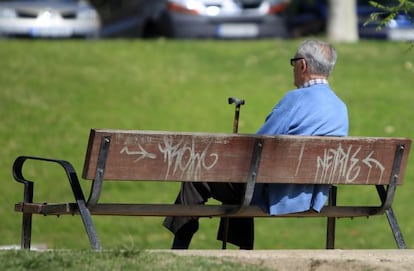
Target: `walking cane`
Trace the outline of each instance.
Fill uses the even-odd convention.
[[[229,97],[228,99],[228,103],[231,104],[235,103],[235,112],[233,126],[233,133],[238,133],[238,127],[240,112],[240,107],[245,104],[245,100],[244,99],[240,99],[233,97]],[[222,244],[222,249],[226,249],[227,239],[228,235],[229,219],[228,217],[224,217],[224,228]]]
[[[240,111],[240,107],[245,104],[245,100],[244,99],[240,99],[232,97],[229,97],[228,99],[228,103],[231,104],[235,103],[235,111],[233,127],[233,133],[238,133],[238,126]]]

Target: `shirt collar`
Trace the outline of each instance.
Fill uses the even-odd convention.
[[[328,81],[326,79],[322,78],[315,78],[317,79],[312,79],[306,82],[301,86],[299,87],[302,88],[306,88],[314,85],[321,84],[328,84]]]

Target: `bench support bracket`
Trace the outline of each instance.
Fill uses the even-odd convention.
[[[256,178],[258,174],[258,170],[260,165],[261,155],[263,148],[264,140],[257,138],[254,142],[253,152],[251,161],[250,168],[246,183],[244,197],[239,208],[234,213],[240,213],[244,211],[250,204],[253,197],[256,182]],[[224,221],[224,234],[222,242],[222,249],[226,249],[228,230],[229,218],[225,216]]]
[[[391,206],[394,199],[396,189],[399,176],[400,168],[403,155],[405,149],[405,145],[397,145],[395,155],[392,171],[389,184],[386,190],[383,185],[377,185],[376,188],[379,196],[382,202],[382,210],[384,210],[391,228],[393,234],[398,248],[403,249],[407,248],[401,231],[395,215],[393,210]]]
[[[88,207],[92,207],[96,205],[98,203],[102,188],[103,184],[103,180],[106,164],[107,157],[110,143],[110,137],[103,136],[101,142],[96,169],[95,177],[92,184],[89,197],[87,203]]]

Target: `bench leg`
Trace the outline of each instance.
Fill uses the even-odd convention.
[[[335,236],[336,218],[334,217],[328,217],[327,220],[327,234],[326,245],[326,249],[334,249],[335,247]]]
[[[227,217],[225,217],[223,218],[224,222],[224,230],[222,244],[222,248],[224,251],[227,247],[227,242],[229,226],[229,218]]]
[[[404,240],[403,236],[394,213],[392,207],[391,207],[385,211],[386,215],[396,242],[399,249],[406,249],[407,247]],[[385,202],[386,200],[387,193],[385,187],[381,185],[377,185],[376,188],[380,198],[382,202]]]
[[[31,240],[32,220],[32,214],[30,213],[23,213],[22,225],[21,240],[21,249],[26,249],[30,250],[31,246]]]
[[[85,202],[83,201],[79,201],[78,199],[78,204],[79,210],[81,217],[83,223],[90,242],[91,246],[94,250],[101,250],[102,248],[98,235],[93,224],[92,218],[88,208],[87,209]]]
[[[22,221],[21,242],[21,249],[26,249],[30,250],[31,246],[31,238],[32,224],[32,220],[33,214],[31,213],[23,213],[22,217]],[[25,181],[24,184],[24,202],[32,203],[33,201],[34,187],[34,183],[30,181]]]
[[[401,231],[394,213],[392,208],[391,208],[386,211],[386,215],[392,231],[396,242],[399,249],[406,249],[407,247],[406,245]]]
[[[334,249],[335,247],[335,236],[336,218],[334,217],[328,217],[327,220],[327,230],[326,245],[326,249]],[[335,186],[330,187],[328,203],[331,206],[336,206],[337,194],[337,187]]]

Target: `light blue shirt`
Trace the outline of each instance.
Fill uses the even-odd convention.
[[[316,82],[307,83],[306,87],[296,89],[287,93],[273,109],[267,117],[265,122],[262,127],[258,130],[257,134],[266,135],[301,135],[324,136],[348,136],[348,115],[347,108],[343,101],[331,90],[328,84]],[[257,184],[255,188],[255,193],[253,199],[253,204],[259,205],[266,209],[271,215],[285,214],[306,211],[312,209],[319,212],[326,202],[329,189],[328,185],[274,184],[265,185],[261,184]]]

